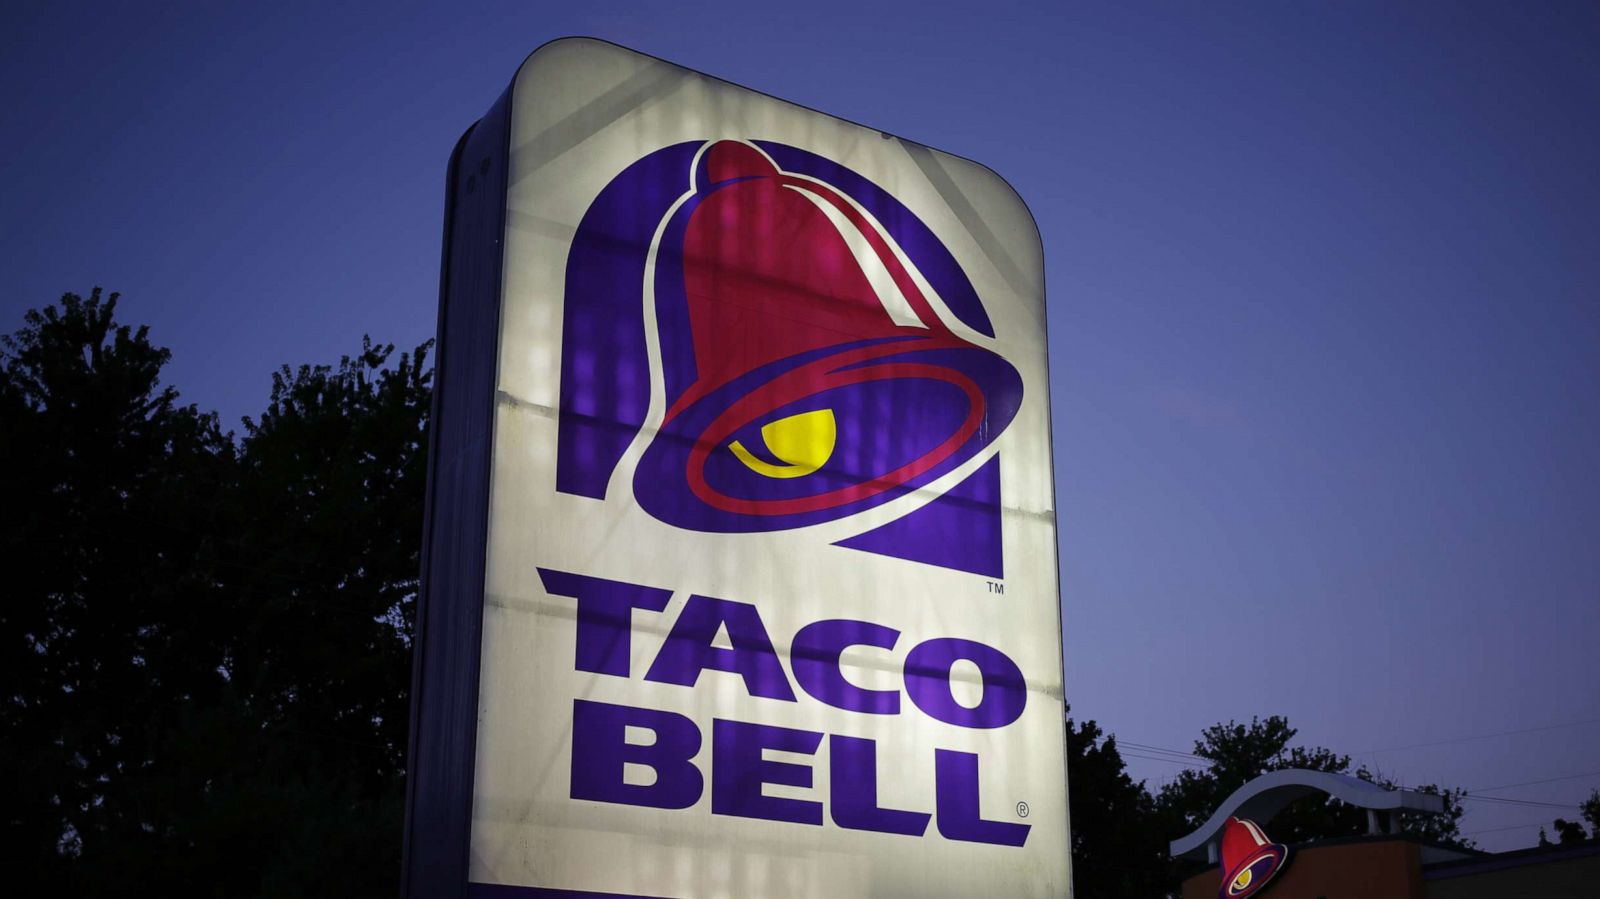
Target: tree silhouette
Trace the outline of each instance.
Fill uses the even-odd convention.
[[[1175,834],[1157,812],[1143,782],[1135,782],[1128,775],[1114,736],[1106,735],[1094,720],[1079,725],[1067,718],[1069,801],[1073,877],[1076,895],[1101,899],[1145,899],[1160,896],[1177,885],[1174,871],[1167,854],[1167,844]]]
[[[145,330],[114,324],[117,297],[94,292],[86,299],[68,293],[58,306],[28,313],[23,329],[4,340],[0,356],[0,471],[4,471],[4,542],[11,582],[0,615],[6,694],[0,713],[0,757],[7,759],[6,846],[46,863],[23,868],[44,882],[59,882],[64,861],[88,855],[159,852],[166,835],[153,824],[138,784],[159,769],[157,746],[181,714],[171,701],[176,689],[192,703],[216,699],[216,582],[201,560],[215,553],[217,513],[191,500],[218,493],[233,462],[233,450],[212,417],[178,405],[176,392],[158,379],[169,353],[150,344]]]
[[[1591,839],[1600,838],[1600,790],[1592,790],[1589,797],[1580,804],[1579,808],[1582,821],[1572,821],[1562,818],[1556,818],[1552,824],[1557,840],[1551,841],[1546,831],[1541,827],[1539,833],[1539,845],[1543,846],[1576,844]],[[1583,820],[1588,823],[1588,831],[1584,829]]]
[[[1209,763],[1206,767],[1186,770],[1159,791],[1156,807],[1180,823],[1184,832],[1198,828],[1234,790],[1264,773],[1291,767],[1345,774],[1393,788],[1396,783],[1363,767],[1352,769],[1350,757],[1322,747],[1289,746],[1298,731],[1281,715],[1252,719],[1248,725],[1233,721],[1208,727],[1194,745],[1194,753]],[[1273,818],[1268,833],[1281,842],[1293,842],[1366,833],[1367,825],[1365,811],[1330,797],[1310,797],[1292,804]],[[1459,846],[1471,845],[1459,834],[1462,790],[1441,790],[1436,784],[1413,788],[1445,797],[1446,815],[1405,815],[1399,820],[1402,831],[1427,840]]]
[[[393,361],[391,347],[370,345],[339,365],[278,372],[267,412],[237,441],[159,381],[170,352],[151,343],[147,331],[116,324],[117,297],[96,291],[26,315],[23,328],[0,343],[0,507],[7,510],[0,536],[12,578],[0,611],[0,658],[6,690],[0,708],[0,757],[7,759],[3,827],[15,894],[392,895],[397,878],[409,656],[409,607],[416,588],[429,385],[424,346]]]

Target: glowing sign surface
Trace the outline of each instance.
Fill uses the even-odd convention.
[[[471,653],[427,664],[454,671],[472,653],[471,786],[464,878],[471,896],[1067,896],[1070,877],[1041,246],[1031,218],[1010,187],[984,167],[597,41],[572,38],[543,47],[525,62],[503,104],[505,172],[467,140],[455,168],[482,177],[461,190],[504,191],[494,256],[492,408],[485,435],[442,417],[431,485],[430,566],[460,554],[471,569],[473,541],[455,535],[445,493],[456,447],[484,449],[481,615]],[[423,667],[407,865],[414,895],[431,868],[425,797],[454,795],[429,773],[430,724],[447,704]],[[448,323],[465,320],[459,221],[447,272],[442,408],[488,396],[489,377],[473,388]],[[430,659],[439,595],[452,589],[429,575],[420,659]]]

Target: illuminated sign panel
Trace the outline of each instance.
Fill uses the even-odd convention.
[[[453,159],[424,604],[421,617],[407,840],[408,892],[497,896],[1065,896],[1069,885],[1062,696],[1041,252],[1033,221],[1012,190],[985,167],[594,40],[570,39],[539,49]]]

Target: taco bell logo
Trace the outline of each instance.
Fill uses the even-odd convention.
[[[438,396],[430,442],[426,563],[418,598],[406,870],[408,895],[506,899],[548,896],[709,897],[1064,896],[1071,885],[1046,324],[1045,247],[1023,197],[982,164],[592,38],[562,38],[535,50],[451,152],[441,285]]]
[[[1015,417],[1024,391],[1017,369],[990,348],[994,330],[968,276],[933,232],[890,193],[848,168],[804,150],[768,141],[681,143],[650,153],[618,174],[593,201],[580,223],[567,261],[557,465],[558,491],[602,499],[611,491],[628,488],[642,508],[659,521],[694,531],[732,533],[786,530],[843,520],[925,488],[981,455]],[[844,547],[997,577],[1003,576],[999,521],[999,460],[992,456],[960,482],[893,520],[837,542]],[[625,455],[643,439],[631,485],[611,483]]]

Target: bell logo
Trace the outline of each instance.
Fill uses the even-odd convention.
[[[593,201],[578,227],[567,262],[556,489],[598,499],[623,488],[655,519],[688,530],[725,533],[774,532],[844,520],[910,494],[928,497],[897,518],[836,541],[842,547],[996,577],[1003,576],[998,455],[971,467],[953,487],[945,477],[983,454],[1016,416],[1024,390],[1018,371],[992,348],[995,332],[976,291],[948,248],[899,199],[855,172],[821,156],[780,143],[723,141],[676,144],[644,156],[616,176]],[[624,458],[636,459],[630,485],[611,483]]]
[[[1283,844],[1272,843],[1258,825],[1251,821],[1230,816],[1223,832],[1221,852],[1222,882],[1218,899],[1241,899],[1257,894],[1287,865],[1289,849]]]

